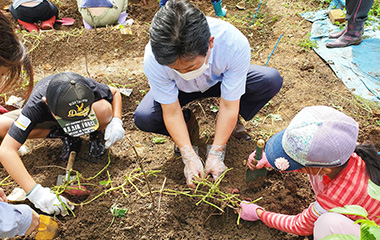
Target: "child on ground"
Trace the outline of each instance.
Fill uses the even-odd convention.
[[[0,91],[3,92],[13,86],[20,82],[20,76],[23,69],[30,81],[30,90],[33,86],[33,73],[31,65],[25,49],[23,45],[14,33],[12,26],[7,17],[0,13]],[[37,229],[39,224],[39,215],[28,206],[26,205],[12,205],[7,203],[7,199],[3,190],[0,187],[0,238],[13,237],[17,235],[27,235]]]
[[[91,29],[95,27],[103,27],[108,25],[112,25],[118,23],[122,25],[126,25],[127,12],[126,12],[128,4],[128,0],[116,0],[112,1],[108,0],[77,0],[78,9],[83,18],[83,22],[85,29]]]
[[[58,17],[58,10],[57,6],[47,0],[13,0],[13,4],[11,4],[9,9],[12,15],[20,24],[24,26],[27,31],[31,32],[34,30],[39,32],[39,27],[43,30],[47,30],[52,29],[55,22]],[[40,26],[38,24],[41,20]]]
[[[10,112],[0,116],[0,137],[4,138],[0,148],[0,162],[11,176],[25,191],[29,200],[38,208],[46,213],[67,214],[55,195],[49,188],[44,188],[35,182],[25,168],[17,152],[20,146],[29,138],[45,137],[50,138],[59,138],[63,141],[64,145],[61,155],[62,160],[67,161],[71,151],[79,151],[81,143],[79,136],[90,133],[90,156],[99,158],[113,144],[124,137],[125,132],[121,121],[122,102],[120,93],[117,89],[95,81],[72,72],[64,72],[43,78],[36,84],[30,97],[23,109]],[[100,131],[105,129],[104,140]]]
[[[329,212],[330,209],[347,205],[360,205],[368,211],[368,218],[379,224],[380,219],[376,217],[380,215],[380,202],[370,197],[367,191],[368,179],[372,180],[375,184],[380,185],[380,159],[373,145],[357,145],[358,125],[352,118],[332,108],[325,106],[313,106],[302,109],[294,118],[286,129],[271,137],[266,145],[262,159],[257,163],[254,159],[254,152],[248,160],[248,167],[253,170],[264,167],[272,167],[281,171],[296,171],[307,174],[316,196],[316,201],[301,213],[295,216],[285,215],[267,211],[258,205],[245,202],[241,202],[241,218],[250,221],[260,220],[268,226],[274,228],[291,233],[301,235],[313,235],[316,240],[331,234],[353,234],[360,237],[360,225],[353,222],[361,217],[350,215],[345,215]]]

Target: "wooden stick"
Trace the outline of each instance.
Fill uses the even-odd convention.
[[[160,205],[162,196],[162,192],[163,192],[166,181],[167,178],[165,176],[165,178],[162,185],[159,195],[158,208],[157,212],[161,211],[160,210]]]

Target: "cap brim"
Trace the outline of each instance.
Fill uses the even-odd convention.
[[[271,166],[278,170],[283,171],[290,171],[300,169],[305,167],[292,159],[284,150],[282,144],[282,140],[285,130],[284,130],[280,132],[271,137],[268,141],[265,147],[265,151],[266,157]],[[275,161],[280,158],[283,158],[287,160],[290,166],[286,169],[280,169],[276,166]]]
[[[97,130],[99,126],[99,123],[95,113],[91,107],[90,113],[84,118],[80,120],[74,121],[65,120],[58,116],[55,116],[55,117],[59,124],[65,132],[69,135],[73,137],[78,137],[82,135],[91,133]]]

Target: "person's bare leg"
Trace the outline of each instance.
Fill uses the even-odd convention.
[[[99,122],[99,126],[98,131],[104,130],[113,118],[112,106],[107,100],[103,99],[102,100],[92,103],[92,107],[96,115]]]
[[[8,131],[10,127],[15,120],[11,118],[4,115],[3,115],[1,116],[0,117],[0,138],[4,138]],[[33,129],[29,135],[28,137],[29,139],[34,138],[45,138],[50,131],[50,129]]]

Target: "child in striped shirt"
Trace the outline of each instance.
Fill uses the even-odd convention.
[[[368,218],[380,225],[380,202],[370,197],[367,191],[369,178],[376,184],[380,186],[380,159],[373,145],[357,145],[358,125],[352,118],[332,108],[325,106],[314,106],[304,108],[296,115],[287,128],[271,137],[266,145],[262,159],[257,163],[254,159],[255,152],[248,159],[248,167],[253,170],[265,167],[272,167],[281,171],[295,171],[303,173],[307,173],[317,199],[300,214],[292,216],[267,211],[258,205],[245,202],[241,202],[241,218],[250,221],[262,220],[267,226],[291,233],[301,235],[313,235],[314,239],[320,239],[331,234],[353,234],[360,237],[360,225],[353,222],[361,217],[328,212],[330,209],[347,205],[360,205],[368,211]]]

